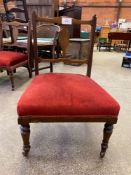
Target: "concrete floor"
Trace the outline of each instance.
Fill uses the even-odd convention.
[[[31,124],[31,143],[32,147],[30,153],[29,158],[24,158],[21,153],[22,147],[22,142],[17,121],[16,105],[19,98],[31,80],[28,79],[28,75],[26,69],[19,69],[15,75],[15,81],[16,89],[13,93],[10,89],[10,82],[5,73],[0,73],[0,175],[131,175],[131,135],[130,137],[131,129],[131,69],[121,68],[121,65],[123,53],[108,52],[102,51],[98,53],[95,49],[94,53],[94,57],[92,73],[92,78],[108,91],[111,95],[117,99],[121,106],[118,123],[115,125],[113,134],[111,138],[108,150],[104,159],[103,160],[99,159],[100,146],[102,139],[103,123],[80,123],[74,124],[70,123],[48,124]],[[65,71],[76,72],[84,74],[85,72],[85,66],[76,67],[74,66],[65,66],[62,64],[55,64],[55,71]],[[43,72],[48,72],[48,70],[44,70]]]

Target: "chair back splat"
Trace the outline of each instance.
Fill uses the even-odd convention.
[[[26,156],[28,155],[30,148],[30,144],[29,140],[30,134],[30,123],[45,122],[85,122],[103,122],[105,123],[102,142],[101,147],[100,158],[104,157],[106,151],[108,146],[108,142],[113,130],[113,126],[117,121],[119,111],[120,107],[116,100],[109,95],[105,90],[94,81],[90,78],[92,65],[92,61],[94,40],[96,23],[96,16],[94,15],[92,19],[88,21],[83,21],[75,19],[64,17],[58,17],[52,18],[40,17],[33,13],[33,40],[35,60],[35,72],[37,76],[34,78],[21,97],[18,103],[17,112],[18,110],[18,122],[21,126],[21,133],[24,145],[23,148],[23,155]],[[48,23],[60,25],[61,29],[57,36],[62,52],[62,57],[58,58],[54,58],[56,57],[40,59],[39,56],[39,48],[37,34],[37,23]],[[86,59],[69,59],[67,55],[68,44],[70,39],[70,35],[67,29],[67,25],[75,25],[89,25],[91,28],[89,43],[88,48],[88,55]],[[46,73],[38,75],[39,73],[39,61],[54,63],[54,62],[75,63],[87,63],[87,75],[81,75],[77,73]],[[74,40],[78,42],[78,39]]]
[[[59,58],[43,59],[43,62],[56,62],[73,63],[81,63],[81,64],[85,63],[88,65],[87,74],[89,77],[91,74],[92,60],[93,52],[94,40],[96,24],[96,16],[94,15],[91,20],[85,21],[80,20],[67,17],[57,17],[51,18],[41,17],[37,16],[35,12],[33,12],[32,17],[33,32],[34,46],[35,62],[36,70],[36,74],[38,74],[38,64],[39,62],[37,44],[37,24],[40,23],[56,24],[61,26],[61,31],[59,34],[59,43],[62,49],[63,54],[63,58]],[[85,59],[70,59],[66,58],[66,51],[68,47],[69,43],[69,38],[70,34],[67,28],[68,25],[85,25],[88,29],[90,26],[90,40],[89,44],[87,48],[88,52],[88,57]],[[71,22],[66,22],[66,20],[68,20]]]
[[[40,62],[46,61],[52,59],[50,60],[54,60],[56,55],[55,52],[57,46],[59,31],[60,33],[60,26],[56,25],[52,23],[43,23],[37,22],[36,15],[37,14],[33,13],[32,23],[33,27],[33,42],[34,52],[35,68],[35,72],[36,76],[39,72],[39,70],[43,69],[50,68],[50,72],[53,72],[53,62],[50,61],[50,65],[49,66],[45,66],[40,68],[38,68]]]

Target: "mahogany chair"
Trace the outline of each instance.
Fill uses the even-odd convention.
[[[29,73],[29,77],[32,77],[32,72],[30,66],[30,55],[31,37],[30,22],[26,23],[22,23],[14,21],[10,22],[4,22],[0,23],[0,29],[1,27],[0,34],[0,69],[5,70],[6,70],[10,78],[11,82],[12,90],[14,90],[14,78],[13,74],[16,68],[23,66],[27,68]],[[12,28],[13,34],[13,42],[9,43],[10,42],[4,43],[3,42],[2,29],[9,26],[13,27]],[[19,43],[17,39],[19,35],[19,29],[24,28],[27,27],[28,29],[28,33],[26,37],[26,40],[28,40],[24,43],[20,42]],[[4,46],[13,48],[14,51],[4,50]],[[19,49],[17,48],[24,48],[24,52],[18,52]]]
[[[104,122],[105,124],[102,145],[101,143],[101,148],[100,157],[104,157],[106,151],[108,146],[108,142],[113,130],[113,126],[117,121],[119,110],[120,109],[119,105],[114,98],[113,98],[100,86],[96,82],[90,78],[91,73],[93,50],[94,40],[96,24],[96,15],[91,20],[87,21],[83,21],[69,18],[65,19],[65,17],[56,17],[52,19],[50,18],[40,17],[33,13],[33,22],[34,20],[33,28],[34,36],[34,41],[35,62],[37,71],[36,72],[36,76],[31,83],[27,88],[21,97],[18,103],[17,109],[18,115],[18,122],[21,126],[21,133],[23,141],[23,155],[26,156],[28,155],[30,148],[30,143],[29,139],[30,135],[30,123],[45,122],[74,122],[72,123],[81,122]],[[60,62],[58,61],[67,62],[76,62],[81,63],[85,62],[87,65],[87,74],[83,75],[71,73],[47,73],[39,75],[38,62],[38,58],[36,36],[35,32],[36,30],[36,22],[45,22],[59,24],[69,24],[71,25],[76,24],[83,24],[91,27],[90,38],[90,44],[88,50],[89,51],[88,58],[84,60],[70,60],[66,58],[51,59],[47,59],[46,61],[55,62]],[[68,45],[67,33],[63,31],[63,38],[61,35],[61,45],[65,56],[65,52]]]

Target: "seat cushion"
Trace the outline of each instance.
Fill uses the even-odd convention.
[[[29,57],[25,54],[19,52],[9,51],[0,51],[0,67],[8,67],[13,66],[23,61],[26,61],[28,58]]]
[[[68,115],[88,115],[95,116],[93,115],[104,116],[112,116],[117,117],[120,108],[119,105],[107,92],[91,79],[89,77],[77,74],[53,73],[46,73],[48,74],[39,75],[34,78],[31,83],[21,97],[19,101],[17,110],[20,117],[24,117],[28,116],[32,117],[34,116],[38,116],[45,117],[43,116]]]

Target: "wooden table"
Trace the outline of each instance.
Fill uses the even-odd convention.
[[[128,46],[128,50],[130,48],[131,42],[131,32],[110,32],[109,34],[108,32],[108,37],[110,41],[115,40],[125,40],[129,41]]]

